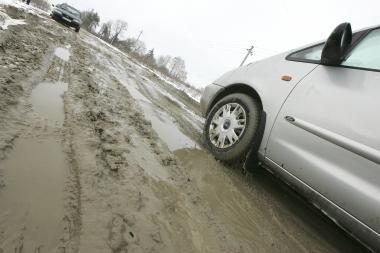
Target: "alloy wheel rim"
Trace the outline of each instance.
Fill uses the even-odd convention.
[[[216,112],[211,121],[209,128],[209,139],[214,146],[218,148],[224,149],[230,147],[236,143],[240,140],[245,130],[247,121],[245,109],[241,105],[237,103],[228,103],[223,106]]]

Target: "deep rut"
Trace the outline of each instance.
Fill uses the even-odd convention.
[[[60,57],[56,49],[46,71],[41,71],[42,77],[37,85],[32,91],[30,97],[24,101],[23,106],[25,116],[19,130],[20,133],[6,159],[0,162],[0,166],[5,184],[0,193],[1,208],[0,213],[0,252],[27,252],[68,252],[75,251],[74,232],[78,224],[77,211],[76,212],[78,195],[75,173],[70,169],[73,165],[68,158],[69,148],[65,148],[63,126],[65,120],[63,97],[70,79],[71,67],[71,62]],[[69,46],[59,49],[69,55]]]

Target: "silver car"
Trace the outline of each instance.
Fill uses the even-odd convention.
[[[346,231],[373,251],[380,252],[380,27],[375,27],[352,33],[350,23],[343,23],[336,27],[326,41],[288,52],[244,66],[227,73],[206,88],[201,99],[201,109],[206,119],[204,134],[209,148],[217,159],[228,161],[245,160],[245,166],[250,167],[260,164],[281,177],[318,208]]]

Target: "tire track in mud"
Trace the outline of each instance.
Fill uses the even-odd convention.
[[[141,78],[136,74],[130,74],[131,78],[136,79],[135,83],[139,91],[149,100],[157,114],[163,114],[166,119],[162,119],[161,121],[168,121],[177,128],[195,144],[191,147],[187,146],[189,148],[205,147],[201,133],[203,126],[203,121],[198,114],[190,110],[188,106],[189,102],[186,103],[184,99],[180,100],[170,93],[174,87],[168,87],[168,84],[164,84],[161,80],[158,80],[154,75],[147,76],[154,80],[154,82],[146,77],[148,73],[141,73]],[[182,138],[181,142],[185,142],[186,138]],[[184,147],[186,146],[182,144],[178,146]],[[187,99],[190,100],[189,96]]]
[[[71,82],[65,101],[67,115],[70,115],[67,129],[71,129],[73,143],[74,159],[77,163],[80,171],[82,225],[79,251],[96,252],[156,252],[239,252],[239,245],[231,241],[225,241],[229,236],[222,224],[218,223],[200,200],[198,191],[192,184],[184,169],[180,169],[175,157],[166,147],[153,130],[150,122],[145,119],[139,107],[126,89],[109,70],[98,65],[89,67],[94,54],[80,45],[74,45],[74,51],[77,56]]]
[[[350,252],[368,252],[363,247],[353,240],[328,219],[312,208],[286,185],[275,178],[262,168],[257,169],[252,175],[244,175],[239,171],[234,170],[215,160],[212,155],[205,151],[184,149],[175,152],[180,162],[189,172],[194,182],[201,190],[201,198],[207,201],[216,217],[222,220],[235,240],[242,246],[242,252]]]
[[[23,117],[23,123],[18,125],[18,134],[6,159],[0,162],[0,170],[4,172],[3,180],[5,185],[0,193],[0,200],[2,207],[0,214],[0,249],[6,252],[74,252],[77,245],[73,238],[79,212],[77,202],[78,196],[76,179],[67,158],[68,152],[63,143],[63,124],[64,120],[63,99],[65,88],[70,79],[71,63],[61,59],[50,50],[43,65],[45,69],[31,75],[30,80],[38,85],[29,86],[31,96],[23,101],[18,108]]]
[[[132,62],[125,55],[111,54],[112,51],[100,53],[93,49],[100,69],[108,69],[108,73],[113,76],[128,90],[131,95],[138,103],[140,107],[140,111],[144,114],[145,118],[151,121],[153,129],[166,144],[170,150],[175,150],[179,148],[198,148],[202,146],[203,142],[200,133],[202,130],[203,121],[197,113],[198,109],[193,112],[188,108],[194,108],[196,103],[182,91],[177,90],[169,84],[165,83],[161,80],[158,80],[156,75],[149,72]],[[99,75],[98,78],[103,78]]]

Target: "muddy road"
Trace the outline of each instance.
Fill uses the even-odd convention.
[[[0,31],[0,252],[191,252],[224,252],[228,253],[263,252],[365,252],[363,248],[262,168],[249,175],[243,175],[239,169],[226,166],[218,162],[204,149],[201,136],[203,121],[198,110],[198,104],[183,92],[125,54],[111,47],[84,31],[77,34],[51,20],[45,14],[34,9],[25,10],[2,6],[0,10],[3,17],[25,22]]]

